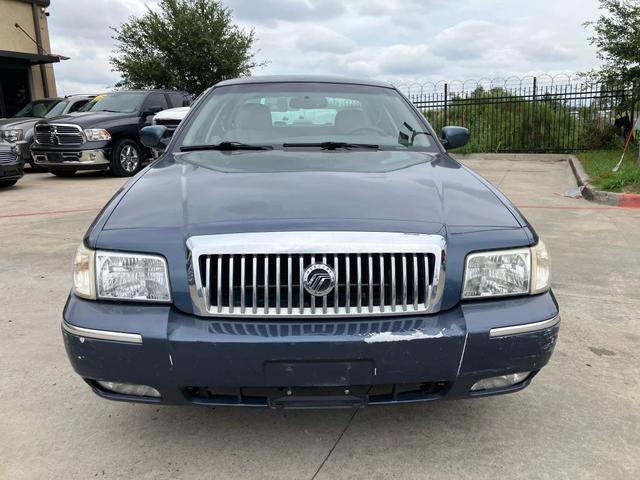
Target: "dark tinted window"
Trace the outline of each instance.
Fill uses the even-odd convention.
[[[145,101],[143,106],[143,110],[164,110],[169,108],[167,102],[165,95],[162,93],[151,93]]]
[[[89,99],[82,99],[84,100],[79,100],[74,103],[69,109],[69,113],[75,112],[82,108],[82,107],[88,103]]]
[[[176,92],[174,93],[170,93],[168,94],[171,106],[171,108],[178,107],[184,107],[190,105],[190,101],[188,97],[182,93]]]

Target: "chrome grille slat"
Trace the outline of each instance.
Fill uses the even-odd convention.
[[[241,278],[240,283],[240,295],[241,299],[240,308],[241,313],[245,314],[246,298],[245,300],[246,294],[246,282],[245,278],[246,274],[246,259],[245,255],[241,255],[240,274]]]
[[[300,314],[303,314],[304,310],[304,293],[305,291],[301,284],[299,287],[299,310]],[[299,257],[299,279],[300,285],[302,282],[303,275],[304,269],[304,262],[303,257],[301,254]]]
[[[258,292],[257,273],[257,268],[258,256],[253,254],[252,259],[252,313],[256,314],[257,310],[257,296]]]
[[[222,256],[218,256],[217,263],[217,283],[216,281],[217,289],[217,311],[221,313],[222,305]]]
[[[326,314],[327,312],[327,303],[328,305],[327,299],[327,295],[323,295],[325,296],[322,296],[322,310],[323,314]],[[326,255],[323,255],[322,260],[322,261],[326,266],[327,262],[327,258]]]
[[[310,295],[310,301],[311,313],[314,314],[315,314],[316,298],[312,295]],[[310,264],[314,264],[316,263],[314,254],[313,256],[312,254],[311,257]]]
[[[339,289],[340,283],[340,269],[338,255],[334,255],[334,267],[336,282],[336,286],[334,290],[334,312],[339,314],[339,299],[340,287]]]
[[[414,309],[418,308],[419,285],[418,274],[418,257],[416,254],[412,254],[412,262],[413,284],[413,301]]]
[[[401,268],[402,274],[402,307],[405,312],[407,309],[407,261],[406,254],[402,254],[402,270]]]
[[[194,238],[187,240],[195,282],[189,281],[195,312],[200,316],[241,317],[331,317],[397,315],[436,312],[441,302],[444,274],[441,262],[444,240],[434,241],[434,236],[427,236],[423,246],[415,242],[409,246],[396,242],[370,248],[365,245],[349,243],[347,249],[329,245],[321,250],[296,244],[287,249],[287,233],[278,233],[285,237],[285,246],[278,244],[275,252],[266,247],[244,247],[229,239],[212,247],[196,248],[190,243]],[[305,290],[303,280],[305,269],[315,263],[322,263],[332,268],[335,278],[335,285],[326,295],[314,296]],[[304,232],[304,239],[318,232]],[[411,235],[408,240],[421,235]]]
[[[292,300],[293,285],[292,264],[292,256],[288,254],[287,259],[287,279],[288,277],[287,286],[287,310],[289,314],[291,314],[293,305]]]
[[[281,296],[280,273],[281,275],[280,266],[281,268],[280,261],[280,255],[276,255],[276,286],[275,284],[276,289],[276,313],[279,314],[281,309]]]
[[[357,264],[357,281],[356,285],[357,291],[357,309],[360,314],[362,307],[362,262],[361,255],[357,254],[356,258]]]
[[[373,313],[373,291],[374,287],[373,270],[373,258],[371,254],[368,254],[368,305],[369,313]]]
[[[379,268],[380,276],[380,290],[379,294],[380,298],[380,308],[382,309],[385,304],[385,266],[384,255],[380,253],[380,264]]]
[[[268,294],[269,290],[269,257],[265,254],[264,261],[264,288],[263,286],[264,292],[264,309],[266,314],[270,313],[269,312],[269,298]]]
[[[391,309],[394,313],[396,309],[396,267],[395,256],[391,254]]]

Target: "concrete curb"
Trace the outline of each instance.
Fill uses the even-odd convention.
[[[640,194],[619,193],[603,191],[598,190],[592,187],[589,182],[589,178],[584,169],[579,159],[573,155],[569,155],[568,160],[574,175],[579,186],[583,187],[582,192],[584,198],[597,203],[614,206],[629,208],[640,208]]]

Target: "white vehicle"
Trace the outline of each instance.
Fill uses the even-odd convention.
[[[172,133],[176,129],[178,125],[184,118],[189,111],[191,107],[177,107],[164,110],[157,113],[154,117],[152,121],[152,125],[162,125],[166,126],[168,130]]]
[[[182,121],[189,111],[191,107],[175,107],[158,112],[152,119],[152,125],[161,125],[166,126],[171,135],[172,135],[181,121]],[[161,152],[155,149],[151,149],[152,151],[153,159],[158,158]]]

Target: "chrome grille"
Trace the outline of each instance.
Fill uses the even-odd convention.
[[[64,146],[78,146],[85,142],[82,130],[79,126],[67,124],[60,124],[40,123],[35,125],[35,138],[37,143],[41,145]]]
[[[17,159],[17,157],[15,153],[10,149],[12,148],[4,148],[0,149],[0,164],[11,164],[16,163]]]
[[[292,317],[394,315],[437,312],[443,283],[441,263],[443,257],[444,241],[440,236],[391,233],[331,232],[283,232],[222,235],[189,238],[188,245],[190,252],[189,277],[193,302],[198,314],[208,316],[288,316]],[[305,269],[318,263],[331,267],[335,276],[335,287],[325,295],[314,296],[305,289],[303,280]]]

